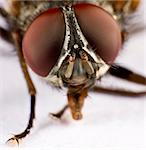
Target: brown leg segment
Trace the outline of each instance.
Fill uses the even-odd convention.
[[[50,115],[54,118],[61,119],[62,116],[67,109],[68,107],[68,105],[65,105],[61,110],[56,113],[50,113]]]
[[[130,70],[125,68],[118,65],[114,65],[110,67],[112,68],[109,69],[109,73],[114,76],[120,78],[125,79],[125,80],[139,84],[146,85],[146,77],[145,77]]]
[[[1,37],[8,42],[13,43],[14,42],[11,34],[9,30],[8,32],[6,29],[0,27],[0,37]]]
[[[19,140],[20,140],[25,137],[30,133],[30,130],[33,126],[33,120],[35,117],[35,95],[31,95],[31,109],[30,116],[28,124],[26,128],[22,133],[14,135],[14,136],[7,141],[8,144],[12,144],[10,143],[14,144],[17,143],[19,146]]]
[[[16,144],[16,141],[19,145],[19,140],[23,138],[30,133],[30,130],[33,126],[33,120],[35,117],[35,99],[36,91],[30,76],[28,72],[27,67],[25,63],[25,62],[22,51],[21,50],[21,45],[22,39],[19,33],[20,32],[16,33],[13,36],[15,40],[15,44],[18,54],[21,67],[26,81],[29,92],[31,99],[30,115],[29,121],[27,126],[25,130],[21,133],[16,135],[8,140],[8,143],[15,142]]]
[[[96,92],[107,94],[116,95],[125,96],[134,97],[138,97],[146,95],[146,91],[139,91],[141,92],[133,91],[129,91],[122,89],[118,88],[120,89],[115,88],[117,89],[112,89],[107,87],[103,88],[105,87],[95,86],[91,89],[91,91]]]

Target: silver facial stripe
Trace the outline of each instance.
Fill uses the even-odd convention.
[[[68,25],[69,23],[71,27],[72,27],[76,29],[77,35],[78,36],[80,41],[82,44],[82,49],[88,53],[94,60],[97,64],[98,61],[97,58],[95,54],[92,50],[89,50],[89,48],[87,48],[89,44],[88,43],[81,30],[77,21],[73,8],[69,6],[70,7],[65,8],[67,7],[63,7],[64,18],[65,16],[66,20],[65,18],[66,25],[67,23]],[[70,20],[67,19],[71,16],[74,23],[75,24],[70,24],[70,23]]]
[[[88,42],[84,36],[80,28],[74,12],[73,8],[70,6],[67,7],[63,7],[63,11],[66,25],[66,36],[64,46],[67,46],[63,48],[66,49],[68,44],[69,51],[70,53],[70,49],[71,49],[69,45],[71,41],[69,40],[72,40],[71,37],[70,32],[72,35],[71,31],[73,27],[75,29],[77,33],[77,36],[79,39],[78,43],[80,41],[82,44],[82,50],[83,50],[92,57],[95,62],[98,63],[106,64],[102,59],[93,52],[92,48],[88,48],[90,47]],[[74,24],[71,24],[71,20],[69,20],[70,18],[68,17],[72,17],[72,22],[74,22]],[[76,43],[74,43],[74,48],[75,46],[76,45],[78,44]],[[70,38],[68,38],[69,36]]]
[[[65,35],[66,33],[64,42],[60,57],[59,58],[57,66],[60,68],[60,67],[64,60],[70,52],[71,50],[71,48],[69,46],[69,42],[71,39],[70,40],[71,31],[69,25],[68,17],[67,13],[65,13],[64,7],[62,7],[63,11],[65,24],[66,31]]]
[[[82,42],[83,44],[82,49],[88,53],[94,60],[97,64],[98,61],[97,58],[95,54],[92,50],[89,50],[89,48],[87,48],[89,44],[88,43],[81,30],[78,23],[74,12],[72,8],[70,8],[70,10],[72,13],[73,18],[75,22],[75,25],[78,36]]]
[[[53,68],[49,74],[46,78],[48,80],[54,83],[56,82],[58,82],[53,79],[59,80],[59,84],[61,80],[61,76],[57,76],[58,72],[64,61],[68,56],[71,56],[74,51],[75,50],[79,48],[79,50],[84,51],[98,64],[102,64],[101,65],[97,71],[97,72],[101,72],[96,76],[100,76],[104,74],[106,69],[101,69],[104,68],[109,68],[109,64],[108,66],[98,55],[97,56],[94,52],[88,43],[81,30],[77,21],[73,8],[70,6],[64,6],[63,5],[62,10],[64,17],[66,33],[65,34],[65,38],[62,50],[58,60],[56,64]],[[72,61],[68,67],[66,72],[65,75],[68,79],[71,75],[71,71],[72,73],[74,63]],[[91,68],[86,70],[89,74],[94,72],[94,71],[91,64],[87,61],[83,63],[85,68]],[[52,77],[55,76],[56,76],[56,78]],[[101,70],[103,71],[100,71]]]

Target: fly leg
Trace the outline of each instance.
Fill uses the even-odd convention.
[[[125,68],[118,65],[114,65],[109,69],[108,73],[114,76],[128,81],[131,82],[138,83],[136,84],[146,85],[146,77],[145,77],[134,72],[130,70]],[[112,94],[116,95],[136,97],[137,96],[142,96],[146,95],[146,91],[134,91],[126,90],[121,88],[111,89],[113,88],[103,87],[95,85],[91,90],[95,92],[98,92],[108,94]]]
[[[19,140],[25,137],[30,133],[30,130],[33,126],[33,121],[35,117],[35,99],[36,91],[30,76],[24,59],[21,47],[22,46],[22,42],[21,29],[20,31],[17,25],[17,19],[16,17],[18,13],[19,15],[20,7],[20,1],[13,1],[12,3],[13,7],[11,7],[11,13],[14,15],[9,14],[5,9],[0,7],[0,16],[4,18],[8,25],[8,29],[7,30],[2,28],[0,28],[0,33],[3,38],[8,41],[14,44],[19,58],[20,65],[26,81],[30,96],[31,101],[30,110],[30,114],[28,124],[25,130],[19,134],[14,135],[14,136],[7,141],[7,142],[11,144],[15,144],[15,143],[19,144]]]
[[[94,86],[91,90],[91,91],[96,92],[107,94],[116,95],[125,96],[134,97],[138,97],[146,95],[146,91],[139,91],[141,92],[127,90],[120,88],[116,89],[118,88],[114,89],[113,87],[113,89],[109,87]]]
[[[1,37],[5,40],[10,43],[13,43],[13,39],[11,34],[10,31],[8,31],[5,29],[1,27],[0,28],[0,37]]]
[[[125,68],[118,65],[114,65],[110,67],[112,68],[109,69],[109,73],[114,76],[120,78],[124,79],[130,82],[133,82],[139,84],[146,85],[146,77],[145,77],[130,70]]]
[[[3,17],[7,24],[7,29],[5,29],[1,27],[0,28],[0,37],[1,37],[8,42],[12,44],[14,44],[14,39],[13,41],[12,33],[16,32],[17,31],[17,27],[16,18],[15,17],[10,15],[5,9],[0,7],[0,16]]]
[[[25,62],[21,48],[22,42],[22,38],[20,34],[20,32],[18,32],[13,35],[15,43],[15,45],[18,55],[21,67],[26,81],[27,85],[31,100],[30,113],[28,124],[26,128],[22,133],[14,135],[14,136],[7,141],[9,143],[15,144],[15,143],[19,144],[19,140],[20,140],[30,133],[30,130],[33,126],[33,121],[35,117],[35,101],[36,101],[35,99],[36,91],[30,76]]]
[[[62,116],[67,109],[68,107],[68,105],[65,105],[61,110],[56,113],[50,113],[51,117],[59,119],[61,119]]]
[[[33,120],[35,117],[35,95],[31,95],[31,109],[29,121],[27,126],[25,130],[19,134],[14,135],[14,136],[7,141],[8,144],[13,145],[18,144],[19,146],[19,141],[23,138],[27,136],[30,132],[30,130],[33,126]]]

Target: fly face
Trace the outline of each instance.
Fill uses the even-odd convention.
[[[56,85],[56,82],[60,81],[62,82],[58,82],[68,87],[68,104],[71,110],[72,116],[73,118],[77,120],[82,118],[82,114],[81,112],[84,102],[85,97],[87,96],[87,92],[90,87],[94,84],[95,80],[99,78],[107,72],[109,68],[109,65],[105,63],[101,57],[95,53],[83,34],[77,20],[74,10],[71,6],[67,6],[62,8],[65,22],[65,37],[63,46],[60,57],[59,58],[56,65],[55,66],[50,73],[47,78],[51,81],[53,81]],[[52,78],[51,77],[55,78],[54,77],[56,76],[55,80],[51,80]]]
[[[81,110],[84,103],[84,99],[87,95],[87,89],[93,85],[95,81],[95,79],[97,79],[105,73],[109,69],[109,65],[108,65],[96,54],[95,53],[87,41],[82,32],[79,25],[75,15],[74,10],[71,6],[65,6],[67,7],[62,7],[65,23],[65,37],[63,46],[60,57],[59,58],[56,64],[47,78],[51,81],[56,84],[60,80],[63,85],[68,87],[68,100],[69,106],[71,110],[73,118],[77,120],[82,118]],[[56,76],[55,80],[51,80],[53,79],[51,78]],[[107,68],[104,71],[103,68]]]
[[[115,20],[105,11],[99,7],[91,4],[77,4],[72,6],[68,5],[61,8],[56,8],[49,10],[36,18],[30,26],[25,34],[23,41],[23,50],[26,61],[35,72],[42,76],[50,82],[59,87],[66,86],[68,89],[68,98],[69,106],[71,109],[72,115],[74,119],[81,119],[81,110],[84,102],[84,98],[87,96],[87,92],[90,87],[94,85],[96,79],[98,79],[105,74],[108,70],[110,66],[109,64],[114,60],[119,50],[121,43],[121,35],[120,30]],[[49,26],[49,22],[53,24],[52,26]],[[35,29],[39,29],[37,33]],[[61,54],[58,56],[59,52]]]
[[[106,67],[104,68],[109,68],[109,66],[98,56],[95,53],[87,41],[82,32],[77,21],[74,11],[72,7],[68,6],[69,7],[63,7],[63,13],[64,15],[66,28],[64,44],[61,53],[60,57],[54,69],[58,68],[58,70],[54,71],[51,75],[56,74],[60,77],[64,84],[68,86],[73,86],[78,87],[76,86],[85,85],[83,86],[88,87],[93,83],[96,78],[96,74],[98,74],[101,69],[101,68]]]

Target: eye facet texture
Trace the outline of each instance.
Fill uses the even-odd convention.
[[[52,9],[51,9],[46,12],[42,14],[34,20],[28,29],[24,37],[23,42],[23,51],[26,61],[33,71],[42,76],[47,76],[50,71],[53,67],[57,61],[58,58],[62,47],[65,34],[65,27],[63,15],[60,9],[56,8]]]
[[[47,76],[50,71],[56,63],[61,51],[63,45],[65,33],[65,24],[63,14],[59,8],[52,8],[42,14],[35,19],[29,27],[24,36],[22,45],[24,56],[26,61],[33,71],[42,76]],[[79,24],[83,33],[87,40],[93,48],[96,53],[105,61],[108,63],[112,63],[115,59],[121,46],[121,36],[119,27],[116,22],[107,12],[100,8],[94,5],[90,4],[77,4],[72,7],[74,7],[76,16]]]
[[[94,49],[97,54],[107,63],[111,64],[115,59],[121,46],[121,36],[120,29],[118,25],[114,19],[113,20],[112,16],[102,9],[101,8],[94,5],[88,4],[81,4],[74,6],[75,8],[76,18],[77,16],[78,21],[83,33],[87,40]]]

